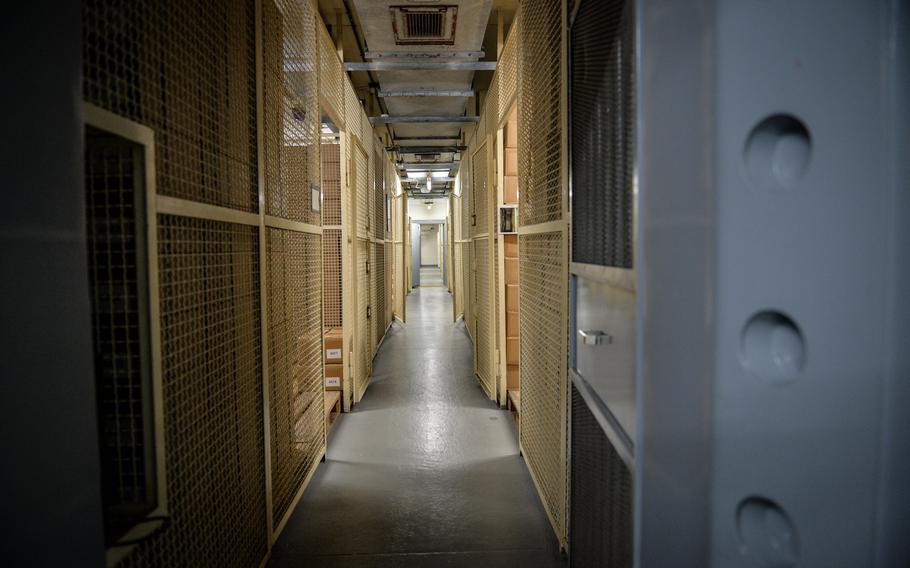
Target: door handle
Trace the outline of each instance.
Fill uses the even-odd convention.
[[[582,342],[586,345],[594,345],[611,344],[613,340],[612,336],[600,330],[578,330],[578,334],[582,338]]]

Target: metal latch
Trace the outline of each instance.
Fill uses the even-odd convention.
[[[371,270],[371,268],[370,261],[368,260],[364,262],[366,262],[366,274],[370,274]]]
[[[578,333],[585,345],[592,345],[611,344],[613,340],[612,336],[602,331],[596,330],[578,330]]]
[[[366,309],[366,315],[367,319],[370,319],[371,317],[371,307],[369,304]]]

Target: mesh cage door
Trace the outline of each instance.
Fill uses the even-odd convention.
[[[571,566],[580,567],[629,568],[633,567],[632,474],[613,446],[582,396],[573,384],[571,407],[571,466],[569,536]]]

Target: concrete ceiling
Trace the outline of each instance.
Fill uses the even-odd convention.
[[[403,52],[403,57],[366,60],[371,61],[427,61],[420,53],[485,51],[486,55],[481,60],[496,61],[497,14],[494,10],[502,10],[505,27],[510,24],[519,0],[319,0],[319,8],[326,23],[332,30],[340,22],[343,27],[344,61],[348,62],[365,61],[360,52]],[[459,116],[476,114],[474,98],[464,97],[397,97],[375,98],[377,91],[452,90],[483,90],[489,83],[493,72],[485,71],[398,70],[394,71],[351,72],[352,82],[362,98],[367,100],[367,112],[372,116],[383,114],[394,116],[440,115]],[[396,45],[391,8],[395,7],[444,6],[457,6],[454,45]],[[418,156],[403,149],[407,146],[436,147],[463,145],[462,130],[474,126],[455,123],[388,124],[388,137],[393,145],[402,147],[395,157],[400,162],[456,163],[449,172],[454,177],[461,157],[460,152],[442,152]],[[433,182],[434,192],[451,189],[452,183]],[[437,137],[451,136],[451,140],[431,139],[417,139],[422,136]]]

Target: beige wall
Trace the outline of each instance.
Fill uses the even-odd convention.
[[[448,214],[449,203],[447,199],[438,199],[426,200],[415,197],[408,199],[408,214],[412,220],[444,220]],[[428,202],[433,203],[428,210],[426,203]]]

